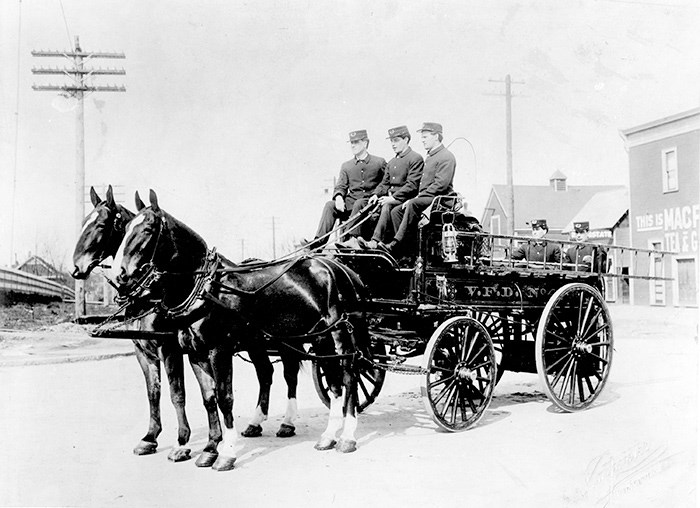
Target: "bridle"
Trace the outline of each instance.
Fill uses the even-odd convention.
[[[135,283],[129,284],[127,288],[128,292],[124,294],[120,291],[116,299],[116,303],[134,302],[142,299],[145,295],[149,293],[154,284],[158,282],[165,272],[158,270],[154,262],[155,257],[157,253],[163,231],[166,227],[166,217],[160,216],[158,232],[151,256],[147,263],[137,268],[134,274],[141,274]]]

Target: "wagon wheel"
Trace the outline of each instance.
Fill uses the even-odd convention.
[[[586,409],[600,394],[606,382],[611,366],[613,351],[613,335],[609,311],[600,293],[588,284],[572,283],[562,287],[553,294],[545,307],[537,329],[536,342],[536,361],[538,374],[546,393],[553,403],[563,410],[570,412]]]
[[[371,363],[364,361],[360,367],[357,387],[358,397],[357,411],[361,412],[366,408],[371,405],[379,394],[384,383],[386,372],[384,369],[373,367]],[[313,365],[312,375],[314,386],[319,397],[326,407],[330,408],[330,391],[322,363],[314,362]],[[382,355],[386,354],[385,346],[382,344],[372,344],[371,349],[373,355]]]
[[[475,319],[468,317],[454,317],[441,324],[433,334],[426,348],[422,366],[426,372],[421,381],[421,392],[426,409],[436,423],[445,430],[453,432],[465,430],[474,425],[483,415],[491,400],[496,380],[496,362],[493,344],[484,326]]]
[[[507,319],[495,313],[481,312],[477,312],[474,316],[485,328],[493,344],[497,369],[495,384],[498,384],[505,370],[503,364],[505,341],[508,340],[508,334],[510,333],[506,327]],[[509,326],[513,326],[512,322]]]

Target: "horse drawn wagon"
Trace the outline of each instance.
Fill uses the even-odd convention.
[[[243,436],[258,436],[267,414],[272,373],[270,354],[282,357],[288,389],[288,408],[278,436],[294,435],[298,362],[303,358],[314,359],[313,376],[317,393],[330,408],[328,426],[315,448],[355,451],[356,411],[368,407],[380,393],[387,371],[421,375],[421,393],[427,410],[439,427],[449,431],[466,430],[478,422],[489,406],[494,389],[504,371],[537,373],[547,396],[564,412],[588,408],[602,392],[610,371],[613,353],[613,328],[604,296],[606,277],[659,278],[644,275],[607,273],[603,255],[586,265],[515,260],[512,254],[521,238],[483,233],[477,221],[460,210],[461,200],[454,197],[436,197],[418,234],[416,251],[407,259],[397,260],[385,251],[326,247],[323,252],[296,252],[272,262],[233,263],[209,248],[195,232],[160,208],[155,193],[151,190],[149,208],[136,196],[137,216],[115,204],[110,192],[105,202],[94,196],[95,210],[87,219],[74,256],[77,276],[85,276],[106,257],[115,253],[116,281],[126,315],[118,321],[114,315],[94,330],[94,336],[132,338],[146,379],[152,413],[148,432],[135,449],[137,454],[154,453],[159,432],[160,358],[166,367],[180,423],[174,461],[189,457],[189,428],[184,416],[182,354],[187,353],[199,382],[210,423],[210,439],[196,465],[231,469],[235,460],[231,354],[247,350],[256,368],[260,387],[257,410]],[[668,253],[613,246],[596,246],[599,252],[617,250],[628,255],[633,266],[639,252],[655,259]],[[224,453],[216,459],[222,435],[216,405],[224,415]],[[367,206],[351,227],[360,227],[373,210]],[[572,242],[548,239],[561,249]]]
[[[461,200],[450,197],[438,197],[430,208],[418,233],[417,254],[401,265],[390,255],[380,250],[335,250],[334,255],[358,274],[369,291],[366,309],[374,361],[362,370],[358,391],[360,408],[366,408],[379,394],[387,372],[421,375],[421,393],[426,409],[438,426],[448,431],[460,431],[470,428],[483,416],[491,400],[494,389],[504,371],[537,373],[543,390],[552,403],[567,413],[588,408],[602,392],[611,369],[614,348],[611,316],[604,297],[605,280],[622,275],[606,273],[605,251],[627,252],[634,259],[640,252],[649,256],[662,256],[667,253],[614,246],[597,246],[600,260],[586,265],[559,262],[531,262],[514,260],[511,253],[524,238],[484,233],[474,218],[461,213]],[[328,403],[323,363],[315,363],[313,374],[316,391]],[[562,250],[574,242],[548,240]],[[408,360],[422,355],[420,365]]]

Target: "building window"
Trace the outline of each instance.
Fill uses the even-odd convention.
[[[675,146],[674,148],[665,150],[662,153],[662,167],[663,189],[663,193],[678,191],[678,175],[677,152]]]

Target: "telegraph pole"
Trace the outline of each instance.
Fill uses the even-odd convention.
[[[58,91],[77,100],[75,129],[76,141],[75,201],[75,212],[76,240],[80,233],[84,216],[85,174],[84,117],[84,97],[86,92],[126,92],[125,86],[114,85],[96,86],[91,84],[91,80],[94,76],[103,75],[126,75],[125,69],[117,69],[85,68],[84,63],[92,59],[99,58],[124,59],[124,53],[101,52],[86,52],[81,49],[78,36],[75,36],[75,48],[69,51],[32,51],[32,56],[39,57],[61,57],[66,58],[72,63],[72,67],[57,68],[33,68],[31,73],[45,75],[66,75],[70,80],[68,84],[54,85],[32,85],[34,91]],[[76,279],[75,284],[75,318],[86,314],[84,282]]]
[[[512,96],[511,91],[511,84],[524,84],[524,82],[518,81],[512,81],[509,73],[504,80],[488,80],[491,82],[505,83],[506,113],[506,154],[507,158],[506,175],[508,194],[506,201],[506,212],[508,216],[507,225],[507,234],[514,235],[515,231],[514,200],[513,174],[512,159],[512,128],[511,105]]]

